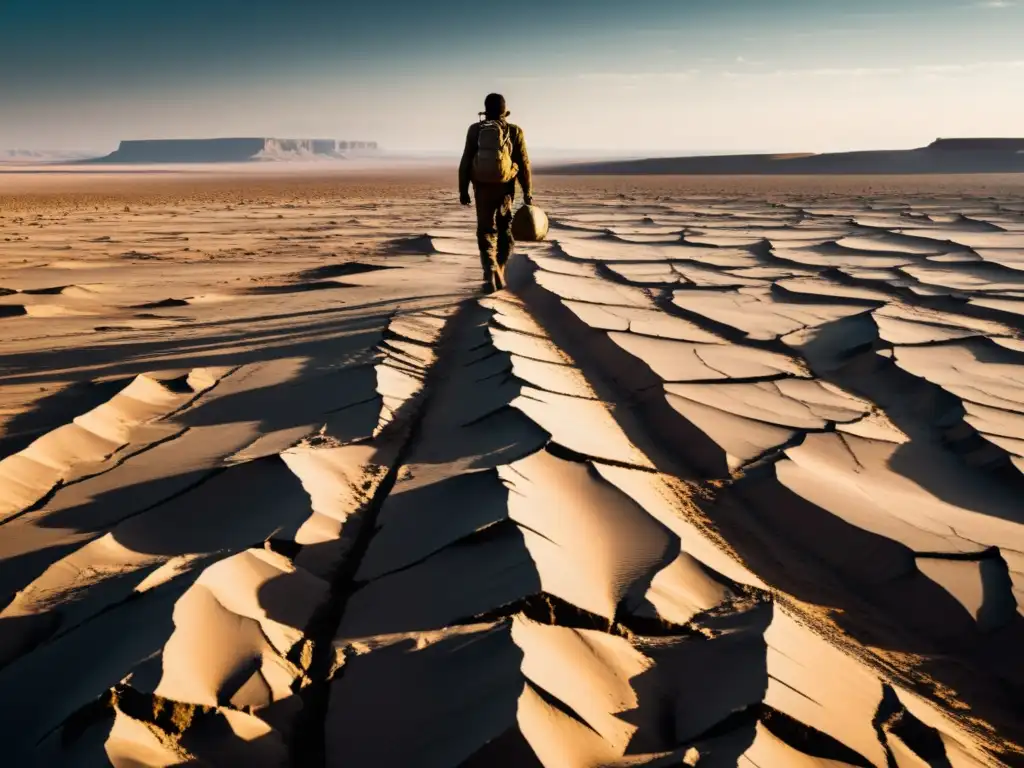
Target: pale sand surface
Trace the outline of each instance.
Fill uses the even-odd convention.
[[[481,296],[472,212],[455,205],[454,171],[297,174],[222,170],[165,173],[0,173],[0,727],[5,766],[525,766],[962,767],[1024,764],[1024,250],[1024,179],[1019,177],[670,179],[538,177],[538,200],[554,222],[548,242],[519,246],[506,292]]]

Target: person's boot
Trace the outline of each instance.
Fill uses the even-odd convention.
[[[492,278],[490,274],[485,274],[482,283],[482,293],[489,294],[493,292],[493,282]]]
[[[501,280],[498,274],[496,264],[488,258],[483,264],[483,289],[484,293],[491,293],[501,288]]]

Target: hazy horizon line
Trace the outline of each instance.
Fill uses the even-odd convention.
[[[708,156],[713,155],[778,154],[808,153],[818,154],[859,151],[895,150],[920,148],[939,138],[1017,138],[991,135],[935,137],[928,141],[900,147],[895,143],[875,146],[822,148],[786,148],[754,147],[739,149],[686,147],[659,149],[626,149],[607,147],[591,147],[575,148],[544,146],[530,147],[530,155],[603,155],[621,157],[666,157],[684,155]],[[0,156],[18,153],[45,155],[72,155],[88,157],[100,157],[115,151],[119,143],[106,148],[60,147],[0,146]],[[462,148],[407,149],[399,147],[379,146],[376,151],[382,155],[416,157],[460,157]],[[166,137],[143,139],[126,139],[121,141],[203,140],[244,138],[240,136],[218,135],[198,137]],[[286,139],[290,137],[267,137]]]

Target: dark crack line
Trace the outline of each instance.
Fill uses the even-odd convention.
[[[232,376],[244,367],[240,365],[231,368],[220,377],[208,388],[198,393],[186,403],[158,420],[162,421],[167,421],[190,410],[206,399],[209,394],[213,392],[227,379]],[[191,373],[197,369],[192,369]]]
[[[179,438],[183,436],[190,431],[191,427],[185,427],[179,431],[142,446],[137,450],[130,452],[124,451],[130,444],[115,451],[97,463],[109,462],[111,458],[118,457],[110,465],[100,471],[78,477],[70,481],[60,480],[39,499],[28,507],[6,518],[0,523],[0,527],[26,515],[43,509],[54,497],[59,491],[108,473],[118,468],[131,459]]]
[[[551,439],[546,446],[548,452],[560,459],[582,464],[604,465],[618,468],[627,469],[654,475],[663,475],[664,473],[657,469],[614,459],[586,454],[573,450]]]
[[[348,602],[358,589],[355,577],[377,529],[376,523],[384,503],[393,489],[405,460],[418,441],[419,433],[431,399],[431,383],[447,372],[450,361],[445,359],[445,348],[453,342],[469,303],[463,302],[447,321],[440,333],[434,362],[427,370],[419,397],[408,403],[415,409],[408,425],[408,431],[392,463],[369,503],[365,506],[353,544],[331,580],[331,598],[311,621],[306,635],[312,642],[312,659],[305,673],[312,682],[297,693],[303,700],[303,712],[296,724],[290,742],[290,750],[294,764],[303,768],[323,768],[326,761],[325,732],[331,685],[330,671],[334,658],[333,638],[343,619]],[[332,679],[341,679],[345,670],[343,665]]]
[[[793,692],[819,706],[823,706],[822,703],[813,698],[791,685],[782,680],[774,675],[768,674],[769,680],[773,680]]]
[[[373,396],[365,399],[357,401],[335,408],[330,409],[322,412],[324,415],[335,414],[354,408],[376,402],[384,396],[378,393]]]
[[[116,521],[98,531],[93,531],[96,535],[87,541],[81,541],[79,548],[100,538],[114,528],[129,520],[149,512],[164,504],[169,503],[193,491],[220,474],[229,470],[232,466],[223,466],[207,470],[204,475],[192,483],[170,495],[144,508],[120,518]],[[5,609],[12,602],[17,593],[4,602]]]

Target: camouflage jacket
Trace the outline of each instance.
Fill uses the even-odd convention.
[[[517,125],[506,123],[509,129],[512,146],[511,158],[518,168],[517,177],[518,182],[525,196],[532,196],[532,179],[530,163],[523,130]],[[470,125],[467,135],[465,147],[459,170],[459,190],[462,195],[468,194],[471,181],[473,160],[476,153],[480,122]]]

